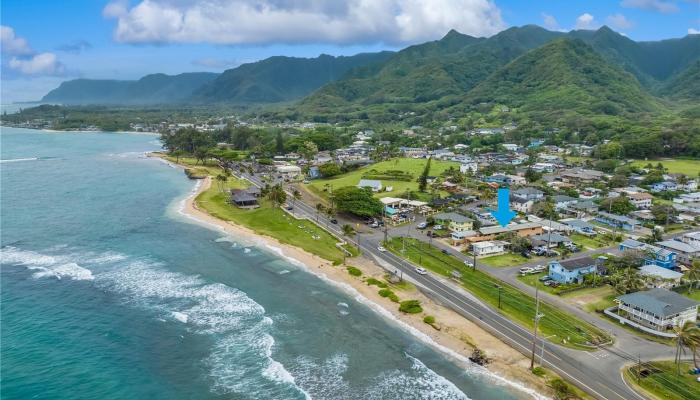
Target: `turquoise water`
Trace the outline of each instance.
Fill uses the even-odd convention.
[[[155,136],[99,133],[58,133],[2,128],[0,212],[2,235],[1,384],[2,399],[298,399],[308,397],[316,399],[504,399],[527,398],[523,393],[458,360],[451,359],[355,299],[352,295],[268,251],[193,223],[178,213],[179,204],[194,186],[180,171],[142,154],[160,146]]]

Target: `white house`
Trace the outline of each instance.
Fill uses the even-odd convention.
[[[641,193],[632,193],[628,195],[628,198],[633,205],[638,209],[647,209],[651,208],[652,204],[653,196],[648,193],[639,192]]]
[[[690,232],[685,234],[681,236],[681,241],[688,244],[698,247],[700,247],[700,231],[695,231],[697,232]]]
[[[276,166],[277,173],[278,173],[286,178],[292,179],[300,175],[301,173],[301,169],[299,166],[291,165],[280,165]]]
[[[627,323],[638,328],[650,333],[668,337],[676,337],[671,328],[675,326],[681,326],[687,321],[695,322],[697,318],[697,309],[699,303],[669,290],[659,288],[619,296],[616,300],[618,304],[616,317],[623,323]]]
[[[476,162],[472,161],[464,161],[460,163],[460,172],[463,173],[467,173],[467,171],[471,171],[472,173],[476,173],[478,169],[478,165]]]
[[[369,188],[374,192],[378,192],[382,190],[383,186],[382,187],[381,181],[377,180],[363,179],[361,179],[358,184],[357,187],[362,188]]]
[[[472,243],[472,250],[476,256],[481,256],[499,254],[505,252],[505,247],[509,244],[504,241],[484,241],[480,242]]]
[[[655,288],[661,287],[669,289],[679,285],[683,274],[669,269],[650,264],[651,265],[645,265],[639,268],[639,274],[650,278],[652,279],[648,283],[648,287]]]

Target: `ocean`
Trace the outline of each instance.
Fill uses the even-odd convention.
[[[0,315],[0,388],[3,399],[465,399],[499,400],[531,398],[524,391],[433,346],[397,322],[386,318],[350,291],[307,272],[305,267],[243,238],[231,237],[195,223],[180,212],[181,203],[195,185],[179,170],[143,153],[161,148],[157,136],[108,133],[60,133],[2,127],[0,135],[1,304]]]

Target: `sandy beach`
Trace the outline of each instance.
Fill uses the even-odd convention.
[[[362,270],[364,278],[352,277],[343,266],[334,266],[328,261],[298,248],[282,243],[271,237],[261,235],[245,227],[213,217],[196,206],[196,197],[211,186],[211,179],[207,177],[199,182],[190,194],[182,203],[179,211],[184,215],[210,227],[218,229],[236,238],[253,243],[261,248],[276,253],[352,295],[357,301],[369,306],[382,315],[395,321],[404,329],[465,364],[474,373],[482,373],[490,376],[492,380],[517,387],[529,393],[536,398],[545,398],[551,394],[551,390],[543,379],[532,374],[529,370],[529,361],[524,356],[478,326],[445,307],[437,304],[412,287],[405,290],[395,290],[401,299],[417,299],[421,301],[425,314],[411,315],[399,312],[397,304],[378,295],[378,287],[365,284],[364,279],[371,277],[382,279],[387,272],[370,260],[363,257],[348,259],[347,264],[355,266]],[[470,363],[467,358],[475,347],[481,348],[492,360],[486,370],[482,367]],[[425,323],[422,319],[426,314],[435,316],[440,331]]]

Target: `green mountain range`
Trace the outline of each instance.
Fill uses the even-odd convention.
[[[138,105],[188,102],[195,90],[216,78],[219,74],[199,72],[201,73],[185,73],[176,75],[152,74],[135,81],[121,80],[104,80],[78,79],[64,82],[57,88],[51,91],[40,100],[44,102],[70,104],[74,105],[81,104],[113,104]]]
[[[700,56],[700,35],[688,35],[683,38],[649,42],[636,42],[606,27],[593,31],[552,32],[532,24],[505,30],[489,38],[472,37],[452,30],[442,39],[408,47],[398,52],[366,53],[348,57],[320,56],[316,58],[273,57],[227,70],[220,74],[194,73],[169,76],[161,74],[149,75],[137,81],[77,80],[65,82],[45,96],[41,101],[71,104],[253,104],[287,103],[281,111],[309,117],[353,118],[359,113],[378,115],[386,111],[418,111],[460,110],[477,103],[498,103],[527,110],[573,110],[585,114],[620,115],[658,110],[670,101],[700,99],[698,80]]]

